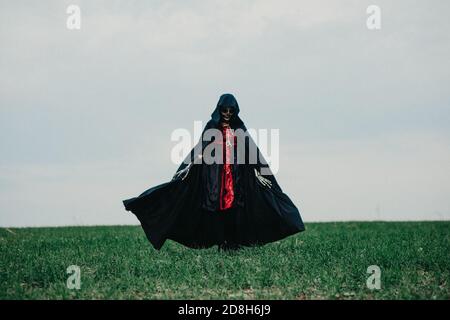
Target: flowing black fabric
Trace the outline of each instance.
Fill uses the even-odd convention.
[[[230,124],[231,128],[248,132],[239,115],[239,105],[232,94],[224,94],[220,98],[210,120],[203,131],[200,141],[178,168],[177,172],[184,169],[189,163],[193,163],[186,178],[183,181],[180,177],[147,190],[137,197],[122,201],[127,211],[133,212],[138,218],[147,237],[155,249],[159,250],[168,238],[191,248],[206,248],[224,243],[247,246],[260,245],[279,240],[296,233],[305,230],[299,211],[287,195],[282,191],[273,174],[264,174],[263,177],[271,181],[271,187],[263,184],[256,176],[255,169],[260,173],[262,168],[270,169],[251,137],[247,136],[244,143],[238,144],[236,152],[234,153],[235,161],[232,166],[235,197],[232,208],[222,211],[218,209],[220,198],[220,175],[223,165],[218,163],[206,164],[198,156],[203,154],[208,146],[214,142],[214,138],[204,141],[205,133],[208,129],[220,129],[220,110],[223,106],[232,107],[234,111]],[[249,158],[250,150],[257,150],[256,163],[250,163]],[[245,163],[238,163],[236,160],[243,151],[245,156]]]

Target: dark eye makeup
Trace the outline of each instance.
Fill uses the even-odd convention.
[[[233,114],[233,109],[231,108],[223,108],[221,112],[224,113],[228,113],[226,112]]]

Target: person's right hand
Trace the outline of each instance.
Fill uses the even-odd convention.
[[[180,177],[182,181],[183,180],[187,177],[192,164],[192,163],[188,165],[188,166],[181,170],[175,173],[175,174],[172,179],[173,180],[178,180]]]

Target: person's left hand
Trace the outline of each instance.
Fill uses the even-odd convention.
[[[272,187],[272,182],[268,179],[262,176],[260,172],[255,168],[256,169],[254,169],[257,180],[264,186],[270,188]]]

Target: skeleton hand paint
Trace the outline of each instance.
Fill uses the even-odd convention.
[[[261,175],[260,172],[259,173],[255,167],[254,171],[258,181],[264,186],[270,188],[272,187],[272,182],[266,178]]]

